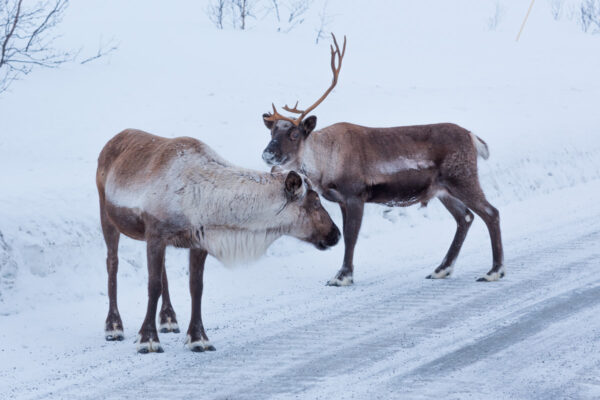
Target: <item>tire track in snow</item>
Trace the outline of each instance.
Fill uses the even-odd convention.
[[[325,378],[342,374],[352,374],[358,360],[364,360],[364,367],[386,360],[389,356],[398,353],[404,354],[413,371],[429,371],[435,363],[433,359],[420,364],[420,354],[427,354],[429,345],[440,346],[439,336],[450,328],[460,325],[462,337],[450,339],[456,344],[461,341],[472,342],[472,328],[484,318],[489,329],[495,329],[499,322],[515,314],[522,314],[527,321],[527,314],[541,307],[529,303],[539,301],[540,295],[553,294],[563,286],[577,285],[595,275],[594,262],[599,255],[597,250],[581,256],[580,249],[592,249],[600,237],[598,232],[582,235],[561,246],[551,244],[530,254],[509,259],[506,265],[527,264],[527,267],[513,268],[510,279],[496,284],[483,284],[457,279],[438,282],[426,281],[414,287],[415,282],[401,282],[391,292],[376,285],[368,289],[370,293],[358,292],[348,298],[361,296],[322,318],[306,317],[307,321],[228,349],[215,356],[211,354],[183,365],[178,370],[165,375],[163,371],[151,380],[129,382],[127,387],[117,387],[110,391],[118,398],[138,397],[155,398],[200,393],[213,398],[264,398],[270,395],[299,393],[321,383]],[[464,345],[439,357],[447,362],[453,358],[449,355],[471,347]],[[574,282],[568,280],[574,268],[583,268],[583,273],[578,273]],[[562,295],[543,300],[561,305]],[[566,265],[551,261],[557,259],[577,260]],[[494,333],[487,332],[480,338],[493,337]],[[494,304],[503,304],[503,309],[495,309]],[[106,392],[98,397],[111,397],[110,392]],[[540,314],[549,319],[552,313]],[[500,332],[509,332],[505,326]],[[545,270],[544,265],[553,266]],[[383,285],[392,288],[394,284]]]
[[[523,317],[507,326],[500,327],[496,331],[460,348],[433,360],[401,376],[393,385],[400,386],[412,377],[419,377],[419,379],[430,379],[445,372],[464,368],[480,360],[499,352],[514,343],[525,339],[541,331],[551,324],[589,307],[597,306],[600,302],[600,280],[594,282],[592,287],[584,289],[577,289],[543,301],[526,309]],[[592,266],[591,261],[587,266]]]

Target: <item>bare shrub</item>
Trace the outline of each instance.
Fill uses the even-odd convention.
[[[36,67],[55,68],[64,63],[73,60],[75,56],[74,52],[57,50],[53,47],[53,43],[56,38],[55,29],[60,22],[68,5],[68,0],[54,0],[38,2],[31,8],[24,7],[23,0],[0,0],[0,93],[6,90],[11,83],[22,76],[28,74]]]
[[[564,0],[549,0],[551,13],[554,19],[557,20],[561,17],[562,9],[564,4]]]
[[[583,32],[596,33],[600,32],[600,0],[583,0],[580,6],[580,21]]]
[[[504,8],[500,3],[498,0],[495,4],[494,9],[492,16],[489,17],[487,22],[489,30],[494,31],[498,28],[498,26],[503,18],[505,13],[505,9]]]

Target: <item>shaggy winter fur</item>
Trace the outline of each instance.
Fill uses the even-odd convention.
[[[482,218],[488,228],[492,245],[493,265],[487,276],[489,280],[503,277],[499,270],[503,265],[503,254],[498,211],[487,201],[479,183],[477,167],[478,157],[489,158],[489,151],[485,142],[469,131],[457,125],[449,123],[383,128],[372,128],[349,123],[338,123],[313,132],[317,123],[317,116],[309,116],[296,126],[281,121],[273,122],[270,114],[263,114],[264,123],[271,133],[271,139],[263,153],[263,159],[270,165],[299,170],[308,176],[325,199],[339,203],[343,217],[345,250],[341,268],[327,284],[336,286],[351,285],[354,269],[353,258],[366,202],[393,206],[407,206],[419,203],[424,205],[437,196],[458,223],[455,236],[443,262],[430,277],[435,278],[446,277],[460,251],[473,217],[473,212]]]
[[[160,329],[161,333],[180,331],[170,301],[165,263],[166,246],[189,248],[189,274],[192,303],[190,324],[188,328],[192,351],[215,350],[209,343],[202,322],[201,312],[204,266],[207,255],[211,255],[228,265],[255,259],[261,256],[272,242],[283,235],[289,235],[311,243],[323,250],[338,243],[340,233],[306,178],[293,171],[276,171],[269,173],[238,168],[223,159],[203,143],[195,139],[185,137],[169,139],[134,130],[126,130],[117,135],[106,144],[99,157],[96,179],[100,200],[100,218],[107,249],[109,312],[105,323],[107,340],[114,340],[116,333],[110,331],[123,327],[117,304],[118,245],[120,233],[147,242],[148,286],[148,306],[146,316],[139,332],[138,352],[162,352],[156,327],[156,315],[159,297],[162,301]]]
[[[110,170],[106,182],[106,199],[117,206],[129,209],[141,217],[142,213],[148,213],[160,220],[167,219],[179,220],[191,226],[194,247],[203,248],[226,265],[231,265],[259,258],[278,237],[303,227],[296,224],[301,213],[295,205],[286,206],[287,202],[283,189],[285,173],[266,173],[242,169],[231,164],[219,156],[207,146],[203,146],[201,154],[194,148],[182,148],[172,160],[148,180],[149,168],[142,169],[135,174],[136,179],[130,180],[125,184],[119,182],[118,171]],[[300,200],[307,190],[303,185],[298,194]]]

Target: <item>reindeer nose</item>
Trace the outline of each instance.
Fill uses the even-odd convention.
[[[265,150],[262,155],[262,159],[268,164],[270,164],[274,161],[275,155],[270,150],[266,149]]]
[[[338,242],[340,238],[341,234],[340,231],[336,225],[333,225],[333,227],[328,234],[326,240],[328,246],[335,246]]]

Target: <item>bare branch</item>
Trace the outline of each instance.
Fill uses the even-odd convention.
[[[12,20],[12,25],[10,28],[3,41],[2,47],[0,55],[0,68],[6,63],[6,50],[7,46],[11,39],[18,24],[21,10],[22,0],[18,0],[17,6],[16,7],[16,11]],[[8,19],[10,23],[10,15],[8,15]]]
[[[23,0],[3,0],[0,10],[0,93],[7,89],[10,84],[21,76],[30,73],[33,67],[55,68],[64,63],[74,59],[74,54],[69,51],[59,51],[54,49],[52,45],[58,37],[51,33],[61,20],[68,5],[68,0],[48,0],[40,1],[30,8],[24,8]]]
[[[327,10],[328,4],[328,0],[326,0],[323,5],[322,11],[319,13],[320,23],[319,27],[317,30],[317,34],[315,43],[318,44],[319,40],[327,37],[326,33],[329,25],[333,20],[333,16],[328,14]]]
[[[119,45],[114,38],[106,42],[108,43],[103,44],[101,38],[97,53],[93,56],[87,58],[81,61],[80,64],[85,64],[98,59],[107,55],[117,50]]]
[[[56,22],[50,23],[51,19],[56,16],[59,16],[61,12],[67,4],[65,0],[57,0],[57,1],[54,7],[47,15],[43,22],[35,29],[30,38],[26,46],[25,51],[27,52],[31,44],[38,36],[42,32],[48,28],[53,26]]]
[[[223,29],[224,27],[223,23],[226,11],[226,0],[216,0],[210,3],[207,8],[207,14],[209,18],[219,29]]]

